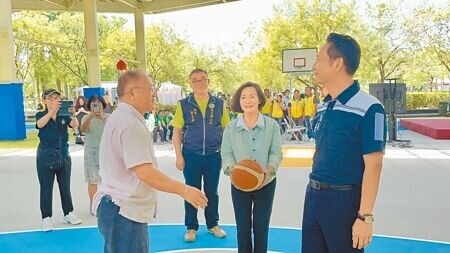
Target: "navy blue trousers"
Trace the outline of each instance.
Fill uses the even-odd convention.
[[[356,219],[360,204],[361,188],[349,190],[331,190],[327,189],[317,190],[312,188],[308,185],[305,196],[302,231],[302,253],[363,253],[364,249],[360,250],[352,248],[352,227]]]
[[[217,152],[203,156],[192,153],[183,152],[183,156],[185,160],[185,167],[183,171],[186,184],[202,190],[202,180],[203,182],[203,189],[208,199],[208,203],[205,209],[205,216],[206,224],[208,229],[218,225],[219,216],[218,209],[219,200],[218,189],[219,180],[221,169],[221,158],[220,153]],[[187,202],[185,200],[185,224],[188,230],[191,229],[198,230],[199,225],[197,217],[197,209]]]
[[[64,164],[62,168],[55,170],[51,170],[43,165],[40,158],[40,154],[41,150],[38,149],[37,162],[37,171],[40,187],[40,207],[42,220],[47,217],[52,217],[52,209],[53,187],[55,179],[57,180],[59,189],[63,214],[66,215],[74,209],[73,207],[70,188],[71,174],[71,158],[68,154],[64,159]]]
[[[276,178],[274,180],[262,188],[252,192],[244,192],[231,185],[231,192],[236,222],[237,231],[238,253],[266,253],[268,246],[268,238],[269,226],[276,184]],[[253,228],[254,248],[252,244],[252,230]]]

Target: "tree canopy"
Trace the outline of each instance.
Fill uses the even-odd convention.
[[[182,35],[178,34],[172,26],[166,23],[153,24],[146,27],[147,69],[157,85],[167,81],[182,85],[186,91],[190,90],[187,80],[188,73],[194,68],[203,68],[210,73],[212,91],[231,93],[244,81],[254,81],[274,91],[289,88],[289,75],[281,73],[282,49],[320,47],[330,32],[344,33],[352,36],[360,43],[362,50],[361,66],[356,76],[362,83],[382,82],[388,78],[400,78],[410,86],[424,86],[432,90],[434,80],[450,75],[450,3],[443,7],[426,4],[416,7],[408,16],[401,12],[402,7],[391,1],[381,1],[374,4],[367,4],[362,11],[358,9],[356,1],[332,0],[283,0],[274,6],[273,14],[264,21],[260,29],[249,28],[245,41],[241,41],[235,55],[226,54],[221,48],[197,48]],[[81,13],[61,12],[15,12],[13,18],[13,28],[15,39],[17,78],[24,81],[25,92],[30,95],[39,94],[42,89],[53,87],[60,89],[66,96],[72,97],[74,88],[87,85],[87,67],[83,19]],[[116,80],[118,76],[115,65],[119,59],[125,59],[128,63],[129,68],[137,68],[134,31],[126,28],[127,19],[121,17],[98,15],[98,28],[102,82]],[[294,87],[300,88],[311,83],[311,76],[293,76]]]

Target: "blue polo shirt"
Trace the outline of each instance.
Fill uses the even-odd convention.
[[[316,151],[313,158],[313,164],[310,179],[325,183],[337,185],[357,184],[361,184],[365,167],[363,157],[363,155],[375,152],[384,152],[386,135],[386,117],[384,109],[381,103],[373,96],[361,90],[357,81],[354,81],[354,83],[333,100],[329,94],[320,105],[319,104],[316,116],[313,121],[313,126],[316,145]]]
[[[42,128],[38,128],[36,123],[36,129],[40,129],[39,130],[38,136],[40,140],[39,147],[41,149],[60,149],[62,153],[63,157],[68,155],[68,129],[71,120],[71,116],[57,116],[56,120],[50,119],[46,125]],[[47,108],[45,111],[37,112],[36,117],[36,122],[48,113]]]

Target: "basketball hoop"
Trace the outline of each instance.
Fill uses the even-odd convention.
[[[295,49],[282,49],[282,72],[287,73],[300,75],[304,74],[307,75],[311,73],[313,69],[313,65],[316,57],[317,52],[317,48],[299,48]]]
[[[306,58],[294,58],[293,60],[293,64],[294,68],[302,68],[306,66]]]

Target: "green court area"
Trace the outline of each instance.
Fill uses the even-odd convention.
[[[37,132],[35,131],[28,131],[26,135],[28,137],[24,140],[11,140],[13,141],[4,140],[0,141],[0,147],[1,149],[14,148],[35,148],[37,147],[39,143],[39,139],[37,136]]]

